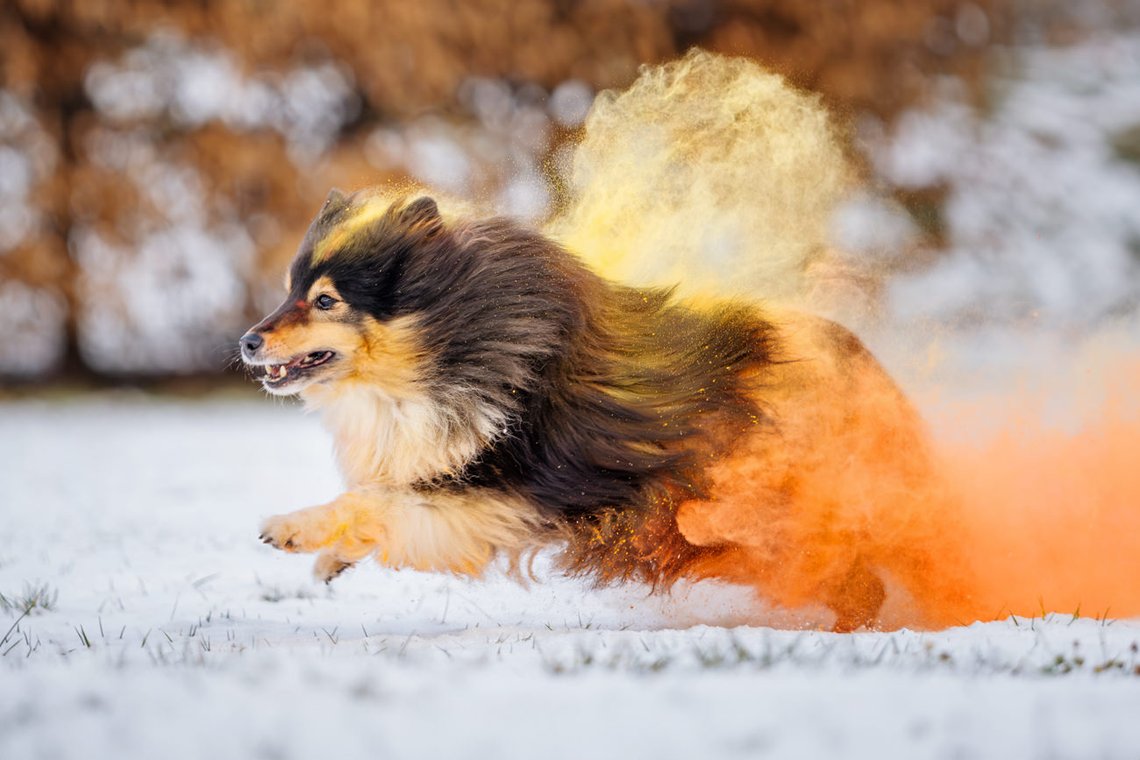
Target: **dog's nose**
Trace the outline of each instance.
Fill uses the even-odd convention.
[[[242,351],[247,357],[251,357],[264,344],[264,340],[259,334],[250,332],[243,336],[239,341]]]

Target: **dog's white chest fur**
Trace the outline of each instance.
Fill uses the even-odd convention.
[[[474,458],[503,428],[502,414],[486,409],[477,410],[475,426],[470,419],[462,420],[425,395],[397,398],[369,386],[363,384],[339,389],[335,394],[316,387],[304,394],[307,405],[320,411],[335,440],[338,464],[350,488],[370,484],[399,486],[412,484],[457,471]]]

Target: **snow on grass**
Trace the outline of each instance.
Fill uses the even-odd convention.
[[[326,435],[296,407],[235,400],[192,402],[119,397],[58,402],[34,401],[0,406],[0,686],[0,758],[167,758],[448,757],[831,757],[1136,757],[1140,752],[1140,622],[1053,615],[930,632],[835,634],[810,629],[813,614],[767,610],[742,590],[704,583],[658,597],[639,587],[594,589],[581,580],[560,578],[540,556],[536,582],[523,586],[497,575],[479,582],[362,565],[326,588],[309,580],[309,558],[281,554],[256,541],[261,516],[328,500],[339,488]]]

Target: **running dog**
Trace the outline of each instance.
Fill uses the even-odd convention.
[[[330,503],[271,518],[262,527],[262,541],[288,552],[316,553],[315,575],[326,582],[367,556],[389,566],[478,575],[497,557],[506,556],[514,568],[537,548],[554,545],[563,568],[605,582],[639,580],[663,589],[681,578],[717,578],[753,586],[769,600],[782,605],[825,604],[834,611],[838,631],[876,625],[892,563],[926,561],[911,549],[876,534],[876,515],[912,499],[925,476],[925,434],[908,402],[858,339],[834,322],[740,302],[686,304],[668,290],[633,288],[605,280],[552,240],[509,219],[446,219],[428,196],[389,202],[376,190],[346,194],[333,190],[313,221],[288,272],[286,300],[240,339],[241,356],[270,394],[298,396],[324,416],[348,490]]]

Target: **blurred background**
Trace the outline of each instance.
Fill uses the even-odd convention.
[[[571,146],[598,91],[630,85],[641,64],[672,60],[692,46],[753,59],[823,97],[845,127],[864,183],[835,218],[834,245],[867,271],[891,271],[889,285],[869,290],[870,307],[899,317],[953,324],[1038,322],[1064,334],[1135,320],[1140,297],[1140,2],[1132,0],[559,0],[282,1],[6,0],[0,6],[0,392],[24,392],[44,385],[210,387],[239,379],[228,365],[234,339],[279,300],[283,270],[327,190],[409,179],[538,224],[556,210],[566,184]]]

